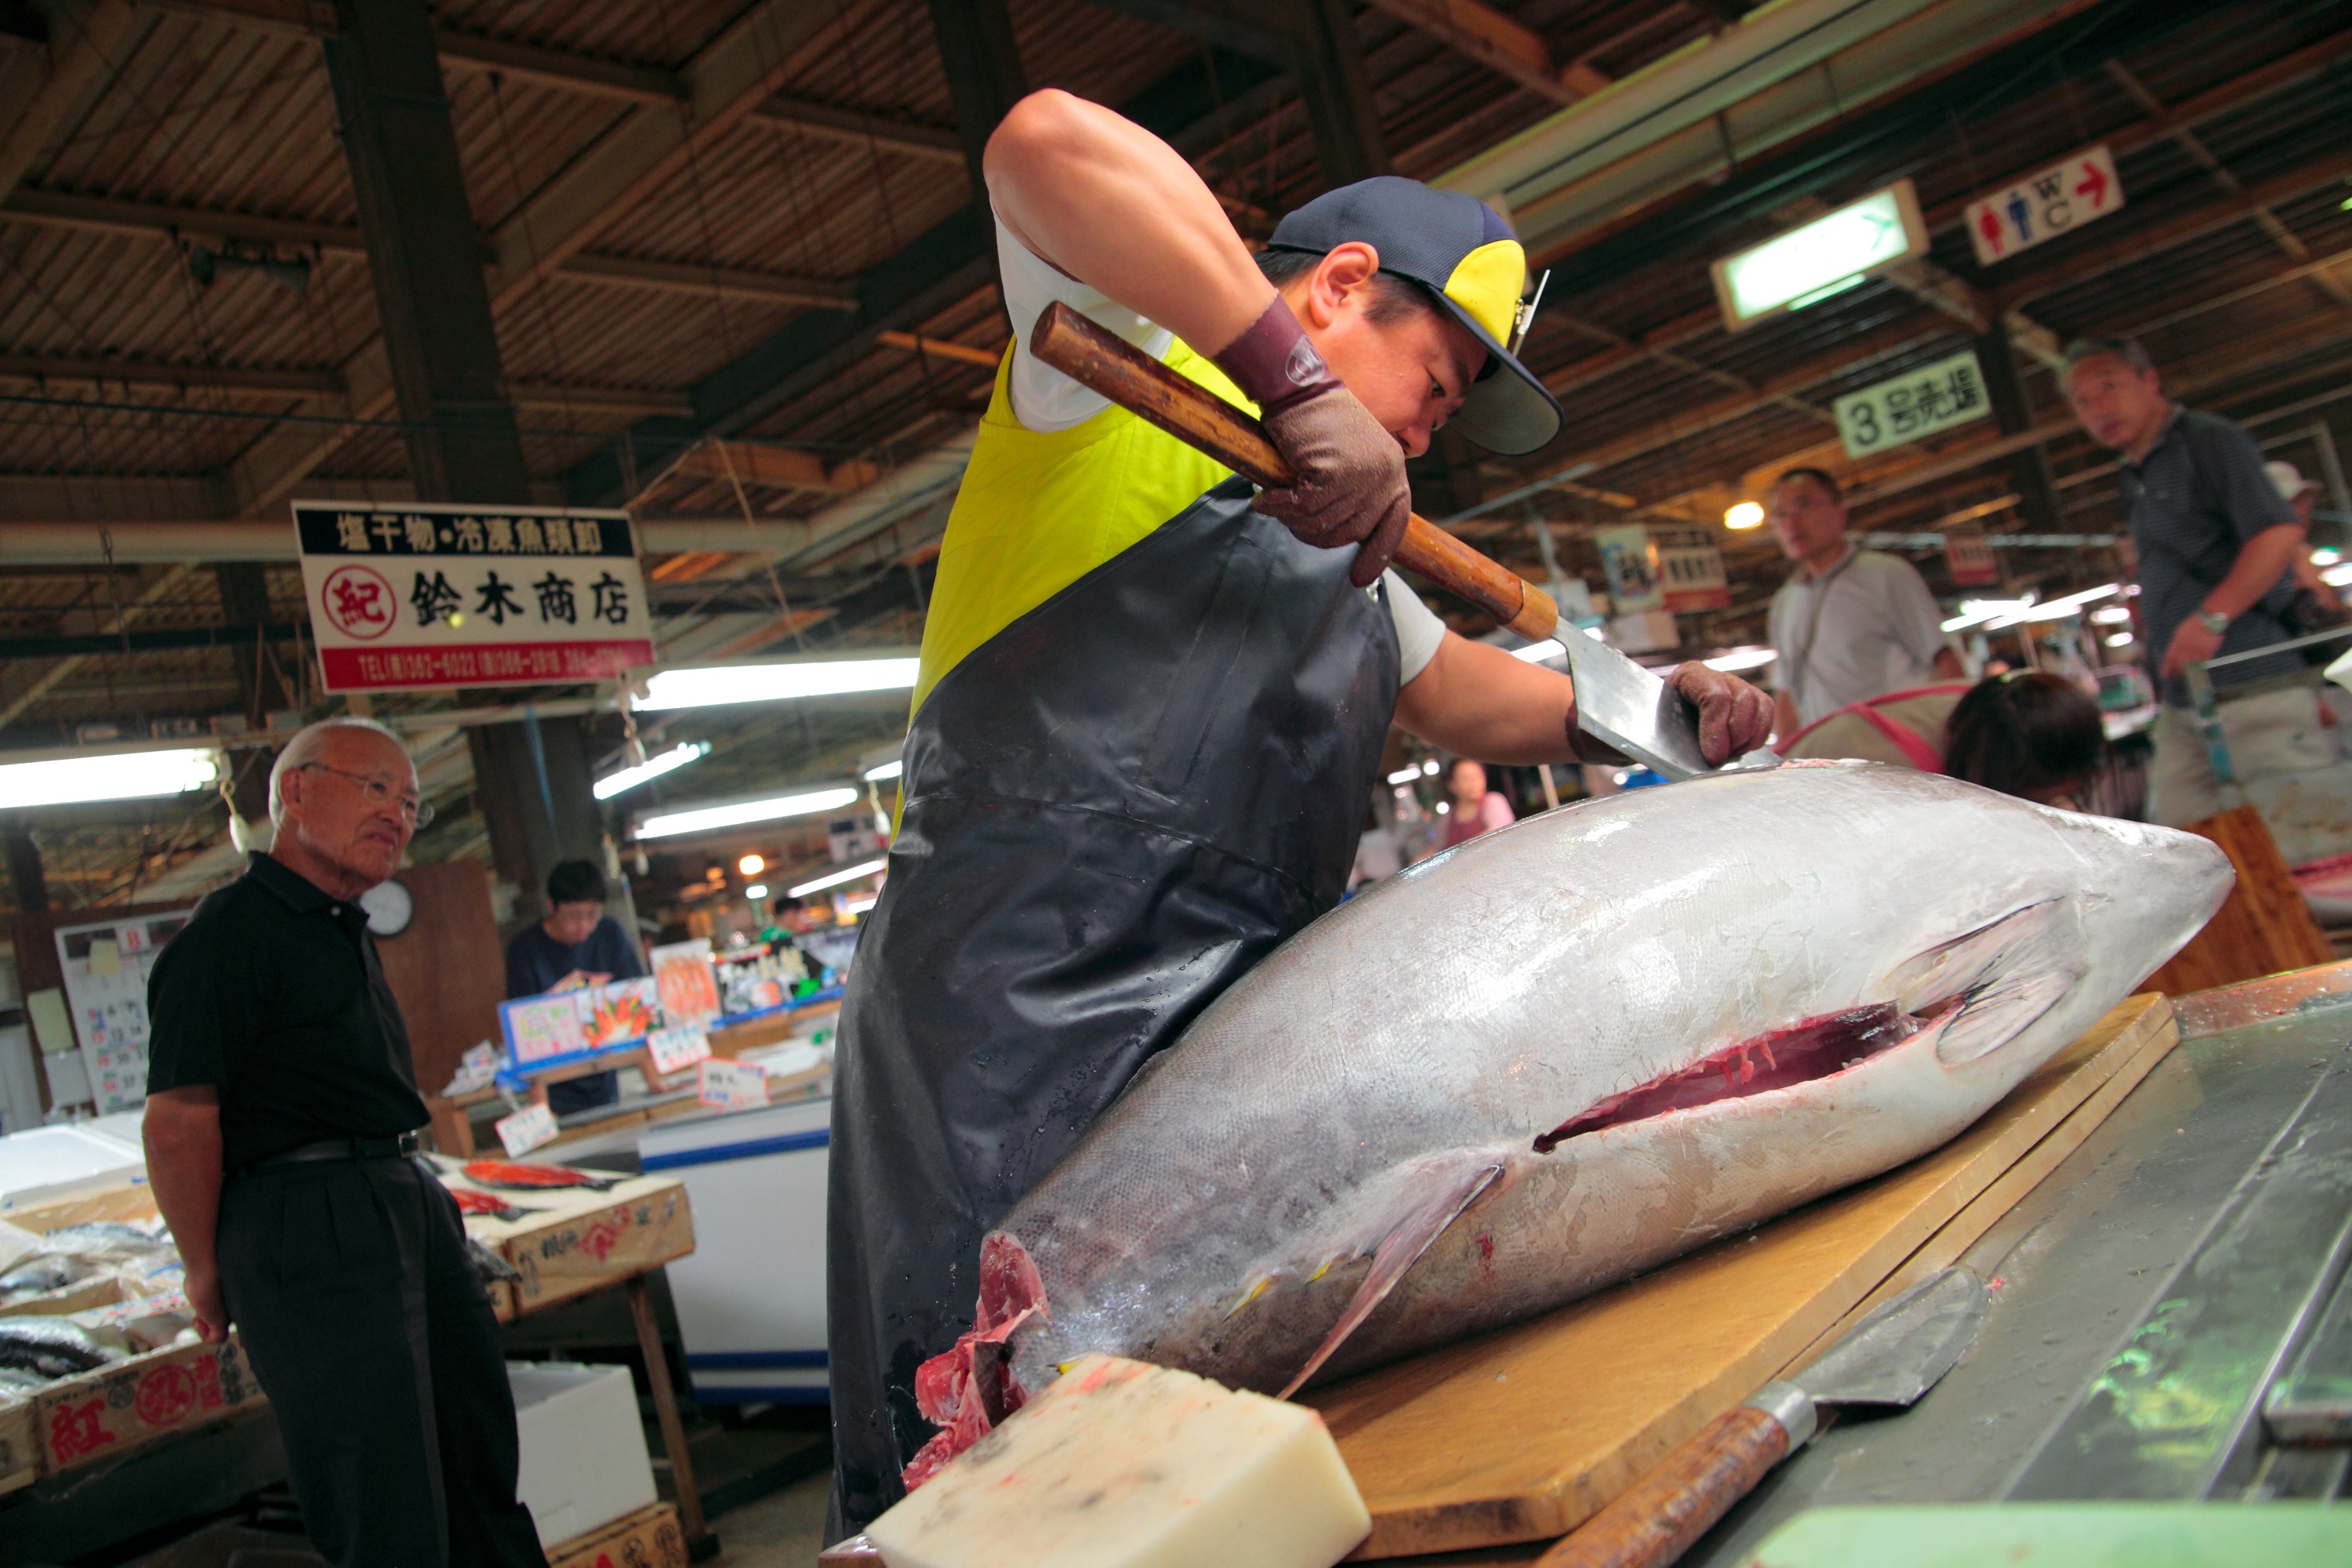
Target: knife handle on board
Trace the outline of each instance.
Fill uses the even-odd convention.
[[[1787,1384],[1770,1384],[1752,1401],[1717,1416],[1604,1508],[1538,1559],[1533,1568],[1662,1568],[1675,1562],[1813,1430],[1811,1402]],[[1783,1416],[1805,1428],[1793,1435]],[[1772,1397],[1784,1392],[1794,1400]]]
[[[1293,482],[1288,467],[1256,420],[1057,300],[1039,315],[1029,344],[1036,358],[1266,489],[1279,489]],[[1559,622],[1558,605],[1546,592],[1415,514],[1394,556],[1395,562],[1468,600],[1517,634],[1534,642],[1555,637]]]

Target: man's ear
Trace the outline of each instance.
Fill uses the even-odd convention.
[[[1318,327],[1328,327],[1343,308],[1346,300],[1369,287],[1379,271],[1379,256],[1375,247],[1361,242],[1348,242],[1326,253],[1308,278],[1307,323]]]

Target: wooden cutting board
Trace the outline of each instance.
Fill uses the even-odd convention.
[[[1550,1539],[1573,1529],[1706,1422],[1824,1346],[1853,1314],[1958,1255],[2081,1140],[2179,1038],[2169,1004],[2159,994],[2130,997],[1950,1144],[1898,1170],[1541,1319],[1375,1371],[1305,1396],[1323,1413],[1374,1520],[1358,1558],[1383,1558]]]

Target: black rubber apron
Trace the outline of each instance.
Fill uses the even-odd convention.
[[[862,934],[841,1022],[832,1135],[828,1221],[828,1333],[839,1530],[857,1530],[900,1495],[898,1471],[932,1431],[912,1400],[915,1368],[971,1325],[981,1238],[1064,1154],[1144,1064],[1233,981],[1341,898],[1397,695],[1398,644],[1383,603],[1347,584],[1352,552],[1313,549],[1248,508],[1249,485],[1233,480],[998,634],[948,673],[920,706],[905,750],[905,800],[886,888]]]

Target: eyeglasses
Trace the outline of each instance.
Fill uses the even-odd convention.
[[[434,806],[415,795],[399,792],[383,779],[355,773],[321,763],[315,762],[300,765],[298,771],[319,769],[352,780],[359,784],[362,797],[370,806],[378,808],[394,804],[412,827],[422,829],[434,820]]]

